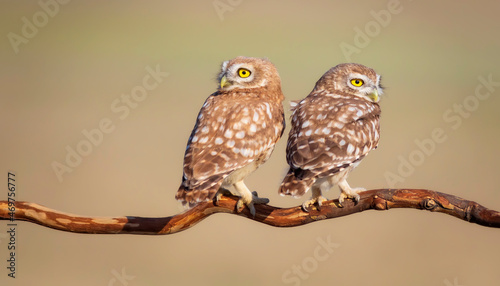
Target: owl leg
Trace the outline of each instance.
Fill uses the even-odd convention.
[[[349,198],[350,198],[354,199],[355,203],[359,202],[360,198],[359,194],[357,193],[362,192],[367,190],[363,188],[351,188],[345,179],[342,179],[338,184],[341,191],[341,193],[338,200],[339,200],[339,204],[342,206],[344,199]]]
[[[320,188],[321,187],[313,186],[312,189],[312,198],[302,204],[302,210],[306,212],[309,212],[308,208],[316,204],[317,205],[317,209],[320,210],[323,202],[324,202],[328,200],[326,198],[322,196],[322,192]]]
[[[269,199],[265,198],[260,198],[258,197],[256,192],[251,192],[246,186],[242,180],[234,184],[234,186],[236,190],[239,194],[241,196],[237,203],[236,208],[236,212],[241,212],[243,209],[245,204],[249,209],[251,214],[255,217],[256,210],[255,209],[254,204],[265,204],[269,203]]]
[[[214,197],[213,201],[214,205],[216,205],[217,206],[219,201],[220,201],[223,196],[229,196],[233,195],[230,191],[222,187],[219,189]]]

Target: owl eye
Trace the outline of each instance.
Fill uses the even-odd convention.
[[[250,76],[251,74],[251,72],[247,69],[243,68],[239,68],[241,69],[238,69],[238,75],[242,78],[246,78]]]
[[[364,83],[365,82],[361,79],[351,79],[351,81],[350,81],[353,86],[359,87],[363,85]]]

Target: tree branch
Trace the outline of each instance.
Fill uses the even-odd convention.
[[[360,201],[356,204],[350,200],[344,201],[344,207],[340,207],[337,200],[324,202],[320,210],[314,208],[305,213],[300,206],[289,208],[280,208],[268,205],[256,205],[256,217],[252,217],[246,207],[240,214],[235,211],[237,197],[231,196],[224,196],[219,202],[217,206],[210,202],[202,203],[187,211],[173,216],[153,218],[128,216],[124,217],[85,217],[53,210],[34,203],[24,202],[15,202],[14,219],[26,221],[62,231],[93,234],[135,234],[158,235],[171,234],[188,229],[212,214],[219,213],[226,213],[235,214],[276,227],[291,227],[303,225],[316,221],[344,216],[372,209],[377,210],[388,210],[394,208],[412,208],[444,213],[454,216],[460,219],[484,226],[500,228],[500,212],[488,209],[475,202],[467,200],[451,195],[428,190],[408,189],[378,189],[360,193]],[[0,220],[10,220],[12,210],[7,201],[0,201]]]

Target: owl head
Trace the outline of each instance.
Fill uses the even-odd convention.
[[[318,81],[314,89],[315,91],[324,90],[328,91],[329,93],[336,92],[341,92],[356,96],[362,99],[374,102],[378,102],[384,90],[380,84],[380,76],[372,69],[360,64],[352,63],[343,63],[345,64],[340,64],[332,68],[323,75]]]
[[[219,91],[228,91],[242,89],[251,89],[262,88],[276,90],[278,89],[281,94],[281,81],[277,70],[273,64],[266,59],[239,56],[231,60],[222,62],[221,71],[218,77],[219,86]]]

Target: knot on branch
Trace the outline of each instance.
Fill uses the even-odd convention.
[[[384,199],[379,197],[380,196],[376,195],[375,194],[372,205],[375,210],[386,210],[388,209],[387,200]]]
[[[472,218],[472,212],[473,206],[474,205],[470,204],[464,209],[464,219],[467,221],[471,222]]]
[[[425,198],[421,203],[421,205],[423,209],[432,211],[433,210],[439,205],[434,199],[430,198]]]

